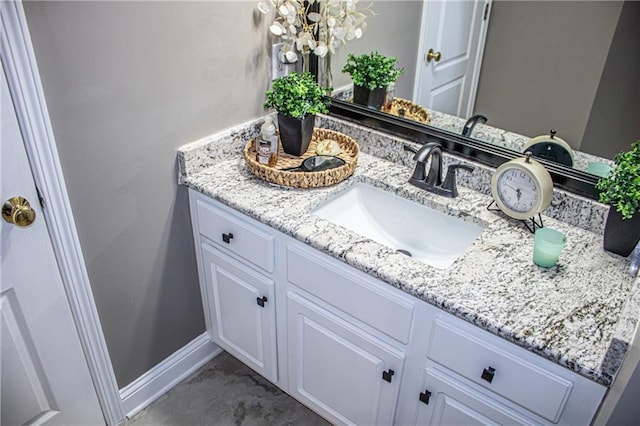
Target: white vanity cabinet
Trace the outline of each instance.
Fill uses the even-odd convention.
[[[191,195],[191,209],[204,309],[208,332],[212,341],[274,383],[278,380],[277,367],[275,281],[269,273],[274,271],[275,237],[265,229],[248,222],[200,196]]]
[[[431,425],[514,424],[585,425],[590,423],[605,393],[606,388],[353,268],[190,189],[190,204],[207,329],[213,341],[298,400],[335,424],[379,425],[402,424]]]
[[[590,423],[605,393],[605,388],[589,380],[450,315],[437,313],[431,321],[422,385],[415,424],[447,425],[452,424],[483,425],[488,424],[554,424],[585,425]]]
[[[289,293],[287,297],[288,320],[289,380],[289,394],[335,424],[372,425],[393,423],[403,369],[404,353],[380,341],[295,293]]]
[[[407,298],[401,297],[386,289],[373,279],[339,262],[297,243],[289,242],[287,246],[286,276],[287,280],[288,352],[289,394],[336,424],[373,425],[393,424],[403,376],[406,353],[405,344],[409,342],[415,303]]]
[[[416,420],[413,424],[420,425],[463,425],[467,426],[500,424],[505,425],[527,425],[538,423],[516,409],[510,408],[488,396],[483,392],[457,379],[448,372],[436,365],[431,365],[424,370],[422,389],[420,393]]]

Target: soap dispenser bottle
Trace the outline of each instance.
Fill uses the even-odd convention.
[[[278,160],[278,139],[275,133],[275,127],[273,123],[270,119],[265,119],[265,121],[261,127],[261,134],[257,141],[256,152],[256,160],[262,164],[266,164],[271,167],[275,166]]]

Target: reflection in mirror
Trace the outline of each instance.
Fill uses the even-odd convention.
[[[350,80],[340,73],[346,54],[378,49],[384,54],[397,56],[405,71],[396,85],[395,96],[417,105],[419,98],[428,112],[431,125],[460,135],[468,117],[474,114],[482,114],[488,118],[486,123],[477,123],[470,134],[472,138],[520,152],[531,137],[548,134],[553,128],[574,152],[574,167],[598,174],[598,168],[618,152],[629,149],[631,142],[640,139],[640,49],[640,2],[627,1],[577,2],[498,1],[494,0],[487,14],[486,43],[479,43],[477,90],[470,84],[462,84],[454,91],[447,94],[445,90],[466,79],[450,81],[431,90],[436,95],[424,97],[423,73],[446,65],[447,52],[458,38],[471,37],[468,24],[450,34],[440,33],[440,43],[420,42],[421,27],[434,26],[433,13],[445,20],[457,13],[466,16],[460,2],[445,2],[456,6],[449,11],[442,7],[434,12],[426,9],[427,15],[421,22],[420,17],[424,13],[422,1],[389,2],[375,1],[373,7],[378,16],[372,21],[365,37],[337,54],[333,63],[334,87],[348,87]],[[432,47],[442,54],[442,60],[426,62],[422,51]],[[452,99],[464,98],[465,90],[470,92],[468,106],[450,103]],[[475,13],[484,16],[484,0],[467,2],[476,5]],[[395,30],[389,31],[389,25],[397,23]],[[426,2],[432,7],[441,2]]]

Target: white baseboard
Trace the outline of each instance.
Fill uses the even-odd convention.
[[[141,376],[133,382],[120,390],[120,395],[122,399],[124,410],[128,418],[130,418],[149,405],[199,368],[223,351],[211,341],[207,333],[203,333]]]

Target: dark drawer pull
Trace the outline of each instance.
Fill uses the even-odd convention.
[[[483,369],[483,372],[481,376],[482,379],[487,381],[487,382],[491,383],[494,377],[495,373],[495,369],[491,367],[490,367]]]
[[[395,373],[394,370],[390,369],[386,370],[388,371],[383,371],[382,376],[383,380],[384,380],[390,383],[392,381],[392,377]]]
[[[432,395],[430,391],[426,390],[424,391],[426,392],[421,392],[419,395],[419,400],[428,406],[431,395]]]
[[[222,236],[223,241],[228,244],[229,244],[231,239],[233,239],[233,234],[231,233],[223,233]]]
[[[267,297],[265,296],[261,297],[258,297],[257,299],[257,303],[260,307],[264,307],[266,302],[268,301]]]

